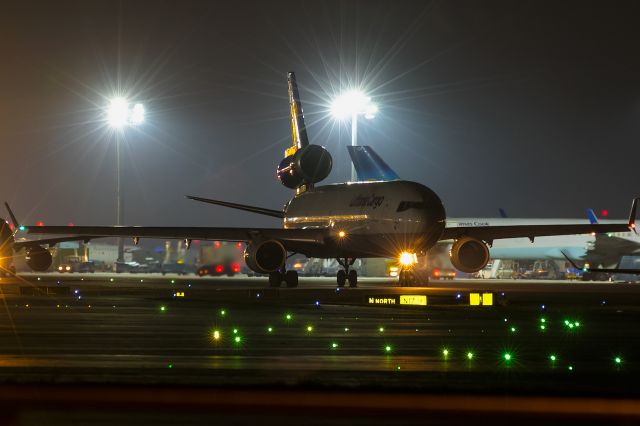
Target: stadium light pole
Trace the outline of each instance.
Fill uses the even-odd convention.
[[[144,106],[140,103],[130,106],[129,102],[123,97],[116,97],[110,100],[107,110],[107,121],[110,127],[114,130],[116,147],[116,224],[120,227],[123,223],[123,207],[121,183],[121,139],[124,129],[129,126],[136,126],[143,123],[145,114]],[[118,239],[118,249],[117,262],[124,262],[124,241],[120,236]]]
[[[351,146],[357,146],[357,130],[358,116],[362,115],[367,119],[373,119],[378,111],[378,107],[372,102],[370,97],[367,96],[362,92],[358,90],[351,90],[337,97],[332,103],[331,108],[331,112],[334,117],[338,119],[351,118]],[[351,173],[351,182],[356,181],[357,177],[355,167],[352,162]]]

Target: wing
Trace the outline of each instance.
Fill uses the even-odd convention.
[[[465,236],[471,237],[490,242],[497,239],[516,238],[528,238],[533,240],[535,237],[546,236],[583,234],[600,234],[612,232],[629,232],[629,225],[625,223],[618,224],[579,224],[557,225],[518,225],[496,226],[457,227],[445,228],[441,240],[459,239]]]
[[[94,236],[70,236],[68,237],[63,237],[43,239],[23,241],[16,241],[13,245],[14,250],[18,251],[24,248],[31,247],[37,245],[53,245],[57,244],[61,242],[74,241],[82,241],[87,242],[96,237]]]
[[[39,226],[28,228],[28,232],[32,234],[71,234],[80,240],[85,238],[114,237],[202,240],[239,241],[248,241],[262,238],[267,239],[276,239],[282,242],[289,251],[304,251],[304,247],[323,245],[328,235],[328,229],[298,229],[264,228],[214,227],[162,227],[128,226]]]

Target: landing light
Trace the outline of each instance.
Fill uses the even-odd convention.
[[[414,264],[417,263],[417,255],[414,253],[410,253],[405,251],[400,254],[399,258],[399,262],[404,266],[409,266]]]
[[[344,238],[346,236],[346,232],[342,230],[338,232],[338,236],[341,238]]]
[[[218,330],[214,330],[213,335],[214,340],[219,340],[220,338],[220,332]]]

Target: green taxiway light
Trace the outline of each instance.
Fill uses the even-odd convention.
[[[226,314],[226,310],[222,309],[221,311],[220,309],[220,314],[221,316],[225,316]]]
[[[555,362],[557,360],[557,356],[553,354],[549,356],[550,361]]]
[[[449,350],[445,348],[445,349],[442,350],[442,354],[445,358],[446,357],[449,355]]]
[[[313,330],[313,326],[310,325],[306,327],[306,331],[308,332],[312,332]]]
[[[173,369],[173,364],[171,363],[170,362],[167,366],[167,368],[171,369],[172,367]]]
[[[574,323],[575,328],[576,327],[580,327],[580,323],[577,321],[575,322]]]
[[[237,334],[238,333],[238,329],[236,328],[233,329],[233,334]]]
[[[544,318],[540,318],[540,322],[543,323],[547,322],[546,321],[546,319]]]
[[[505,361],[510,361],[512,359],[512,355],[509,353],[504,353],[503,357]]]
[[[569,326],[570,322],[567,320],[565,320],[564,323],[565,325]]]
[[[543,330],[547,329],[546,328],[546,327],[543,323],[541,326],[540,324],[540,329]]]
[[[268,333],[272,333],[273,332],[273,328],[272,327],[268,327],[267,330]]]
[[[401,368],[400,364],[399,366],[398,364],[396,367],[397,370],[400,370]]]
[[[622,362],[622,358],[620,357],[616,357],[615,356],[614,361],[617,364],[621,364]]]
[[[286,314],[285,315],[285,320],[290,321],[292,319],[292,315],[288,313]]]
[[[339,348],[338,347],[338,343],[336,342],[332,342],[331,347],[333,349]]]
[[[240,343],[242,340],[243,339],[239,336],[235,336],[234,340],[236,344],[237,343]]]
[[[387,352],[387,353],[392,351],[392,347],[390,345],[386,345],[385,348],[385,352]]]
[[[472,360],[474,357],[474,353],[472,352],[467,352],[467,354],[466,355],[468,360]]]
[[[160,311],[164,312],[166,310],[165,306],[161,306],[160,309]]]
[[[573,371],[573,366],[569,365],[568,368],[569,371]]]
[[[517,331],[516,327],[511,327],[510,330],[513,334],[514,333]]]
[[[575,328],[574,327],[574,324],[573,323],[569,323],[568,327],[571,329]]]
[[[382,332],[380,333],[384,332],[384,327],[379,327],[379,332]]]
[[[344,329],[345,332],[348,332],[349,330],[348,326],[347,328],[346,326]]]

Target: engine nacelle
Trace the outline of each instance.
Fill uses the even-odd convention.
[[[244,253],[244,258],[246,263],[249,268],[258,273],[266,274],[277,271],[284,266],[287,252],[283,245],[278,240],[266,240],[262,241],[253,241],[249,243]]]
[[[455,241],[452,246],[450,253],[450,260],[454,267],[459,270],[466,273],[473,273],[482,269],[486,266],[490,259],[489,248],[483,241],[469,237],[464,237]]]
[[[305,184],[314,184],[320,182],[328,176],[332,168],[332,158],[330,154],[324,147],[317,145],[308,145],[283,159],[277,169],[277,176],[281,183],[287,187],[293,189]]]
[[[42,272],[48,270],[52,263],[52,256],[48,249],[41,246],[31,246],[26,249],[26,254],[25,259],[27,264],[31,269],[35,271]]]

